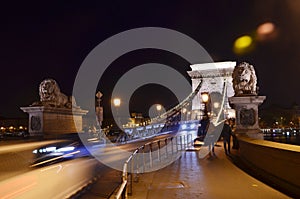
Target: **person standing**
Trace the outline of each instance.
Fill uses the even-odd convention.
[[[203,116],[203,117],[200,121],[199,123],[197,136],[198,136],[201,141],[202,138],[202,141],[205,135],[206,135],[209,122],[209,118],[207,116]]]
[[[227,119],[224,123],[223,128],[221,134],[221,135],[223,138],[223,144],[226,156],[227,155],[231,154],[230,153],[230,143],[231,137],[233,134],[231,127],[230,127],[228,122]]]

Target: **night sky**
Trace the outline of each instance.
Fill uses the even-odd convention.
[[[0,83],[1,87],[0,110],[0,116],[9,117],[27,117],[18,107],[26,106],[39,99],[38,92],[39,83],[46,78],[54,78],[58,83],[63,93],[71,95],[73,85],[78,69],[85,58],[93,48],[106,39],[118,33],[129,29],[141,27],[160,27],[173,29],[181,32],[193,38],[204,47],[215,61],[247,61],[255,67],[260,89],[260,95],[266,95],[267,99],[263,106],[278,104],[286,107],[296,102],[300,105],[300,94],[298,89],[300,54],[300,1],[291,0],[285,1],[271,0],[237,1],[239,0],[197,1],[124,1],[120,3],[102,3],[102,1],[45,1],[16,3],[8,5],[2,4],[0,14],[1,30],[0,34],[1,46],[1,74]],[[120,77],[128,70],[140,64],[152,62],[162,63],[171,66],[189,78],[186,71],[191,70],[187,61],[177,56],[167,52],[156,50],[139,50],[124,55],[112,63],[99,83],[99,88],[104,95],[102,104],[107,110],[110,100],[111,89]],[[142,87],[135,93],[130,108],[135,111],[141,111],[154,103],[160,103],[167,107],[176,104],[176,99],[169,91],[156,85]],[[264,22],[273,22],[276,27],[276,37],[270,40],[256,43],[251,52],[241,55],[236,55],[232,50],[235,39],[240,36],[246,34],[254,35],[256,28]],[[145,92],[151,96],[145,96]],[[141,98],[143,95],[147,100]]]

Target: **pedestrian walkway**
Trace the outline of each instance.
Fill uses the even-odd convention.
[[[227,198],[234,199],[247,198],[251,199],[286,198],[290,198],[285,195],[265,184],[257,180],[246,173],[233,164],[225,154],[221,143],[218,144],[220,145],[215,147],[215,156],[207,156],[200,159],[198,156],[198,151],[193,150],[185,152],[180,159],[168,166],[155,172],[140,174],[138,182],[133,182],[133,191],[131,196],[128,197],[131,199],[185,199],[196,199],[203,198],[208,199]]]

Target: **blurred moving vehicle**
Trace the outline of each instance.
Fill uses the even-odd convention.
[[[34,155],[35,156],[33,161],[31,167],[40,166],[50,165],[51,164],[63,161],[82,157],[86,157],[91,156],[89,152],[83,144],[79,141],[75,141],[69,140],[71,141],[66,141],[52,144],[48,145],[35,149],[32,151]]]
[[[30,169],[26,172],[0,181],[0,198],[20,198],[24,199],[41,198],[45,199],[49,198],[70,198],[77,194],[77,193],[95,180],[96,173],[96,169],[98,165],[98,161],[91,157],[88,151],[82,143],[78,140],[58,140],[32,149],[28,152],[32,154],[33,159],[31,160],[25,159],[21,161],[30,161]],[[2,147],[3,155],[6,150],[9,147],[10,154],[12,149],[16,149],[15,153],[22,152],[15,146],[20,146],[16,144],[11,146]],[[32,143],[25,143],[29,147]],[[32,144],[38,144],[37,142]]]
[[[94,159],[88,158],[81,158],[75,159],[69,161],[65,161],[55,164],[36,169],[0,182],[0,198],[14,198],[31,199],[36,198],[51,199],[70,198],[89,184],[93,181],[95,174],[96,167],[98,162]]]

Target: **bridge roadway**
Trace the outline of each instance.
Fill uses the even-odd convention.
[[[198,152],[196,149],[187,151],[176,161],[170,165],[160,170],[149,173],[140,174],[138,182],[133,182],[133,191],[131,196],[128,197],[131,199],[164,199],[168,198],[177,199],[193,199],[206,198],[204,199],[227,198],[233,199],[248,198],[264,199],[273,198],[291,198],[258,180],[252,177],[233,164],[231,160],[234,156],[235,151],[234,150],[230,156],[225,155],[222,145],[223,143],[219,142],[215,148],[215,156],[211,156],[209,155],[203,158],[198,158]]]
[[[23,140],[17,139],[8,139],[0,141],[0,198],[60,198],[67,196],[72,195],[72,198],[108,198],[121,183],[121,176],[122,172],[117,171],[102,164],[92,157],[82,157],[56,163],[54,160],[52,164],[34,168],[29,167],[30,163],[34,160],[33,150],[50,144],[54,146],[59,142],[64,142],[64,140],[51,140],[39,141],[32,139]],[[138,147],[156,139],[163,139],[170,136],[169,133],[146,139],[141,139],[137,142],[133,142],[119,145],[118,147],[131,152]],[[106,150],[112,157],[111,161],[116,161],[122,164],[128,157],[119,156],[113,145]],[[83,189],[91,180],[95,180],[95,176],[98,179],[87,189]],[[101,148],[101,144],[98,146]]]
[[[222,143],[215,147],[216,156],[207,157],[200,159],[197,156],[198,152],[194,150],[185,152],[181,158],[170,165],[162,169],[155,172],[142,174],[139,175],[139,181],[133,183],[133,194],[129,198],[180,198],[289,198],[289,197],[268,186],[245,173],[233,164],[230,159],[235,155],[229,157],[225,155],[222,147],[220,147]],[[85,192],[78,195],[78,198],[108,198],[113,192],[120,183],[121,172],[101,165],[98,168],[99,177],[97,182]],[[123,147],[130,151],[134,150],[138,144],[139,146],[150,140],[144,140],[137,143],[125,144]],[[170,135],[161,135],[160,138],[168,137]],[[44,193],[44,197],[47,198],[48,194]],[[19,171],[22,173],[27,171]],[[14,175],[18,175],[16,172]]]

